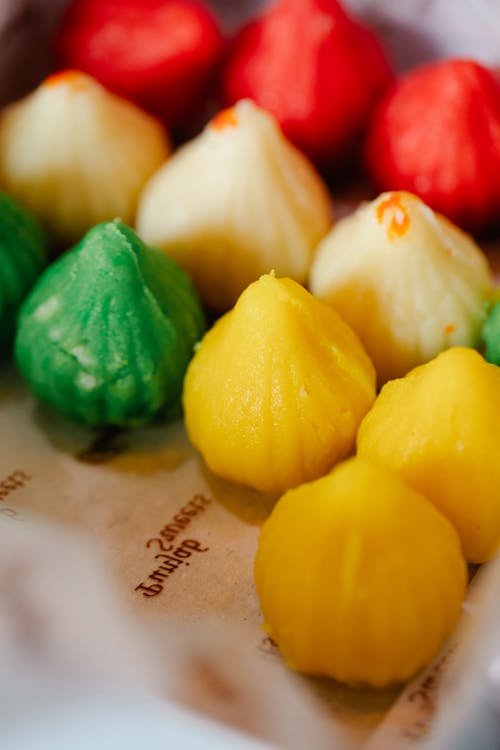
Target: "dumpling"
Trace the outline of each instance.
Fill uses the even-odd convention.
[[[444,217],[435,213],[416,196],[405,192],[390,192],[381,195],[338,223],[319,245],[311,270],[309,286],[313,294],[334,306],[359,336],[376,367],[379,384],[404,375],[415,366],[429,360],[441,351],[453,345],[475,346],[479,341],[482,325],[493,290],[493,277],[486,258],[473,239]]]
[[[119,217],[125,223],[133,223],[139,193],[144,183],[167,157],[170,149],[166,132],[159,122],[132,104],[110,93],[91,77],[78,71],[67,70],[49,77],[38,88],[23,99],[7,107],[0,115],[0,181],[8,192],[25,204],[50,231],[58,244],[67,246],[80,239],[94,224]]]
[[[221,311],[230,308],[247,285],[271,270],[300,282],[305,282],[317,243],[327,232],[331,224],[330,198],[322,179],[305,157],[286,140],[272,116],[245,100],[217,115],[201,134],[183,147],[154,175],[145,188],[139,204],[137,224],[138,232],[147,243],[163,249],[189,272],[208,306]]]

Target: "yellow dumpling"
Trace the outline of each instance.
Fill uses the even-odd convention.
[[[456,346],[442,353],[432,361],[413,370],[405,378],[387,383],[361,425],[358,436],[358,453],[377,461],[398,472],[406,482],[431,500],[452,522],[460,535],[465,555],[470,562],[481,563],[494,556],[500,542],[500,462],[498,456],[500,448],[500,368],[487,362],[474,350]]]
[[[234,309],[223,316],[203,338],[186,374],[184,389],[185,421],[189,437],[213,472],[225,478],[270,493],[278,493],[324,473],[353,449],[358,425],[375,398],[375,371],[356,336],[332,308],[316,299],[299,284],[289,279],[279,279],[270,274],[251,284],[240,297]]]
[[[466,567],[457,533],[447,519],[423,496],[406,486],[397,475],[362,458],[356,457],[340,464],[327,476],[289,491],[278,502],[262,529],[255,564],[255,583],[265,623],[263,628],[277,644],[290,667],[309,674],[331,677],[347,683],[381,686],[405,680],[431,661],[458,619],[466,585]]]
[[[364,204],[354,213],[339,221],[319,245],[311,269],[309,286],[314,295],[332,304],[359,336],[376,367],[379,385],[394,377],[401,377],[414,367],[431,359],[444,349],[458,345],[473,346],[477,344],[487,305],[493,293],[493,277],[486,258],[473,239],[445,218],[434,212],[416,196],[406,192],[383,193],[371,203]]]

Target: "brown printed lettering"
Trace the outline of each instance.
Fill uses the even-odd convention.
[[[206,552],[210,549],[197,540],[190,538],[182,540],[176,547],[173,543],[177,537],[191,522],[195,516],[204,511],[212,501],[208,498],[201,494],[197,494],[174,515],[172,521],[169,522],[158,532],[158,536],[148,539],[145,544],[147,549],[156,548],[161,551],[154,555],[154,559],[160,563],[148,576],[148,581],[139,583],[134,589],[147,597],[155,596],[163,591],[165,580],[184,564],[187,568],[190,564],[189,559],[193,554]],[[151,586],[149,580],[154,581]]]
[[[143,583],[142,583],[135,587],[135,591],[141,591],[144,596],[148,597],[155,596],[163,591],[163,586],[160,584],[155,584],[151,586],[147,586]]]
[[[16,490],[24,487],[28,481],[32,480],[32,476],[25,472],[24,470],[18,469],[10,473],[7,477],[0,481],[0,502],[7,498],[10,494]]]
[[[146,543],[146,548],[150,548],[153,544],[157,544],[160,550],[166,552],[167,550],[164,545],[162,540],[158,538],[151,538],[153,539],[148,539]]]

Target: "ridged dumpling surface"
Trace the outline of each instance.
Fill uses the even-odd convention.
[[[244,100],[233,107],[218,114],[200,135],[184,146],[154,175],[144,190],[139,204],[137,230],[145,241],[164,250],[190,272],[205,302],[214,309],[228,310],[249,283],[273,269],[280,275],[305,283],[317,243],[327,232],[331,224],[330,198],[322,179],[305,157],[286,140],[274,119],[250,101]]]
[[[367,460],[356,457],[340,464],[328,475],[289,491],[280,499],[262,529],[255,562],[255,583],[264,619],[264,629],[278,645],[289,666],[305,673],[334,678],[340,681],[379,687],[405,680],[431,661],[459,618],[468,573],[457,533],[447,519],[422,495],[411,489],[394,473]]]
[[[15,342],[15,357],[19,369],[36,395],[75,421],[92,426],[116,425],[131,426],[147,422],[157,414],[179,414],[183,378],[196,344],[205,330],[204,316],[195,290],[184,271],[161,252],[145,246],[131,229],[116,221],[98,225],[89,232],[76,247],[62,256],[45,271],[22,305]]]
[[[91,77],[81,72],[69,70],[49,76],[38,88],[23,99],[5,108],[0,115],[0,182],[8,192],[22,201],[45,225],[60,245],[73,244],[96,223],[120,217],[127,225],[134,221],[139,193],[145,182],[168,156],[169,146],[167,134],[161,124],[134,105],[109,92]]]
[[[379,383],[402,376],[415,366],[431,359],[442,350],[455,345],[475,346],[478,342],[488,303],[493,291],[492,274],[485,256],[471,237],[440,215],[435,213],[416,196],[404,191],[381,194],[375,201],[363,205],[353,214],[339,221],[319,245],[311,270],[309,286],[314,295],[332,304],[358,334],[376,367]]]
[[[500,548],[500,463],[498,459],[498,447],[500,443],[500,367],[486,362],[476,350],[463,347],[452,347],[428,362],[414,369],[403,378],[389,382],[382,389],[373,406],[360,425],[357,438],[358,453],[397,472],[407,484],[425,495],[453,524],[458,531],[466,558],[472,563],[482,563],[492,558]]]
[[[490,362],[500,366],[500,301],[496,301],[489,310],[483,327],[482,336],[482,342],[485,359]]]
[[[323,474],[353,449],[357,427],[375,398],[375,373],[372,365],[356,336],[332,308],[317,300],[296,281],[267,274],[251,284],[240,297],[234,309],[219,319],[202,340],[186,374],[183,397],[186,427],[191,440],[215,474],[269,493],[278,493]]]
[[[33,215],[10,196],[0,191],[0,346],[12,345],[11,339],[14,332],[16,317],[21,303],[48,261],[47,237]]]

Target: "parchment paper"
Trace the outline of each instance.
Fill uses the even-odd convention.
[[[108,559],[117,581],[134,611],[147,620],[165,621],[174,616],[180,622],[197,622],[213,615],[222,623],[245,623],[253,632],[255,649],[278,663],[281,658],[275,646],[262,632],[259,608],[253,585],[253,563],[259,528],[274,502],[257,493],[217,479],[205,467],[188,442],[181,422],[114,434],[95,434],[73,425],[44,406],[37,404],[12,367],[3,368],[0,381],[0,434],[4,436],[0,462],[0,512],[21,519],[32,514],[74,525],[89,532]],[[383,716],[397,695],[397,690],[361,692],[327,681],[310,681],[356,739],[362,740]]]

